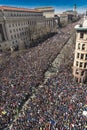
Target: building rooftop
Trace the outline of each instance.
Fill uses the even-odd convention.
[[[48,6],[46,7],[38,7],[35,9],[39,8],[37,9],[46,9],[49,8],[47,9],[51,8],[52,9],[54,7]]]
[[[85,16],[83,23],[81,24],[76,25],[75,28],[77,30],[87,30],[87,18]]]
[[[14,11],[18,11],[31,12],[42,12],[42,11],[34,9],[25,8],[21,8],[8,6],[0,6],[0,10],[5,10]]]
[[[34,9],[39,10],[44,10],[42,11],[49,10],[54,10],[54,8],[52,7],[39,7]]]
[[[67,14],[63,13],[61,14],[55,14],[60,17],[61,16],[66,16],[67,18]]]
[[[68,10],[65,12],[73,12],[73,10]]]

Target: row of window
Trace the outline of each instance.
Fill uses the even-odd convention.
[[[36,22],[34,21],[30,21],[26,22],[16,23],[9,24],[9,27],[15,27],[19,26],[28,25],[36,24]]]
[[[5,14],[3,15],[10,17],[11,16],[12,17],[16,16],[14,17],[21,16],[42,16],[42,13],[38,13],[30,12],[27,13],[23,12],[5,12]]]
[[[77,59],[87,60],[87,54],[77,53]]]
[[[87,63],[80,62],[76,61],[76,66],[78,67],[82,67],[80,68],[84,67],[82,68],[87,68]]]
[[[9,24],[9,27],[14,27],[26,25],[36,25],[36,21],[26,21],[28,22],[15,23]],[[38,21],[38,24],[42,23],[40,24],[53,25],[53,21],[45,21],[45,24],[43,21],[39,23]]]
[[[78,43],[78,49],[81,50],[85,50],[86,45],[84,43],[82,44],[83,43]]]
[[[17,45],[18,43],[18,41],[16,40],[11,42],[13,43],[11,44]],[[25,38],[20,39],[24,41],[25,44],[26,42],[26,38],[27,40],[26,36]]]
[[[87,32],[80,32],[80,38],[83,39],[84,38],[84,34],[87,34]]]
[[[21,27],[23,28],[18,28],[10,29],[10,33],[18,32],[19,31],[23,31],[27,30],[28,27]]]
[[[13,26],[12,27],[15,27],[15,28],[10,28],[10,33],[14,33],[14,32],[23,31],[27,30],[28,26],[25,27],[23,27],[23,25],[22,25],[23,23],[18,23],[18,24],[16,23],[15,24],[9,24],[9,27]],[[54,26],[52,25],[52,21],[48,21],[45,23],[45,27],[47,23],[47,27],[49,25],[49,26]],[[32,21],[32,22],[35,27],[36,23],[35,21]],[[26,22],[26,25],[27,23],[30,25],[31,23],[30,21]],[[19,27],[18,29],[17,24],[19,26],[21,25],[22,27]],[[41,23],[41,27],[43,24]],[[40,26],[40,24],[38,26]],[[24,24],[25,25],[25,23]],[[16,27],[15,27],[16,26]]]
[[[75,72],[77,75],[83,76],[85,72],[84,70],[80,72],[77,68]]]
[[[11,35],[11,39],[13,39],[18,38],[23,36],[28,35],[29,32],[27,30],[26,32],[22,32],[17,34]]]

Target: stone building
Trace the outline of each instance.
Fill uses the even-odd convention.
[[[63,14],[58,14],[58,16],[60,20],[60,24],[63,26],[67,25],[68,23],[68,16],[66,14],[62,13]]]
[[[68,10],[62,13],[65,14],[68,16],[68,22],[74,22],[78,20],[79,18],[77,10],[77,8],[76,3],[73,8],[73,10]]]
[[[35,8],[35,10],[37,10],[43,12],[43,15],[46,18],[46,21],[48,21],[49,24],[51,25],[52,22],[51,23],[49,21],[50,19],[53,19],[53,27],[54,27],[54,29],[51,29],[52,28],[52,25],[50,29],[54,31],[56,31],[58,27],[58,20],[57,17],[56,18],[54,12],[56,11],[54,9],[53,7],[38,7],[38,8]],[[47,28],[47,25],[46,25]],[[49,28],[49,27],[48,27]]]
[[[75,54],[73,67],[73,71],[74,79],[78,82],[83,82],[87,81],[87,19],[85,19],[83,23],[84,24],[77,25],[75,26],[76,32],[76,41]]]
[[[41,7],[39,8],[35,8],[35,9],[43,12],[43,16],[45,16],[47,18],[53,18],[54,16],[54,8],[52,7]]]
[[[54,19],[52,18],[46,18],[43,16],[43,12],[38,10],[33,9],[21,8],[12,7],[6,6],[0,6],[0,50],[5,48],[5,49],[7,48],[20,46],[19,47],[25,46],[29,46],[31,39],[35,38],[36,37],[38,36],[36,35],[41,35],[45,33],[46,33],[46,29],[47,31],[51,31],[54,27]]]

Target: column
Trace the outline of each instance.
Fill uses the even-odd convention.
[[[5,24],[2,24],[3,33],[5,38],[5,42],[8,38],[7,37],[5,26]]]

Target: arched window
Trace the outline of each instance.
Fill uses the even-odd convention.
[[[85,50],[85,44],[82,44],[82,50]]]
[[[81,59],[84,59],[84,54],[81,54]]]

